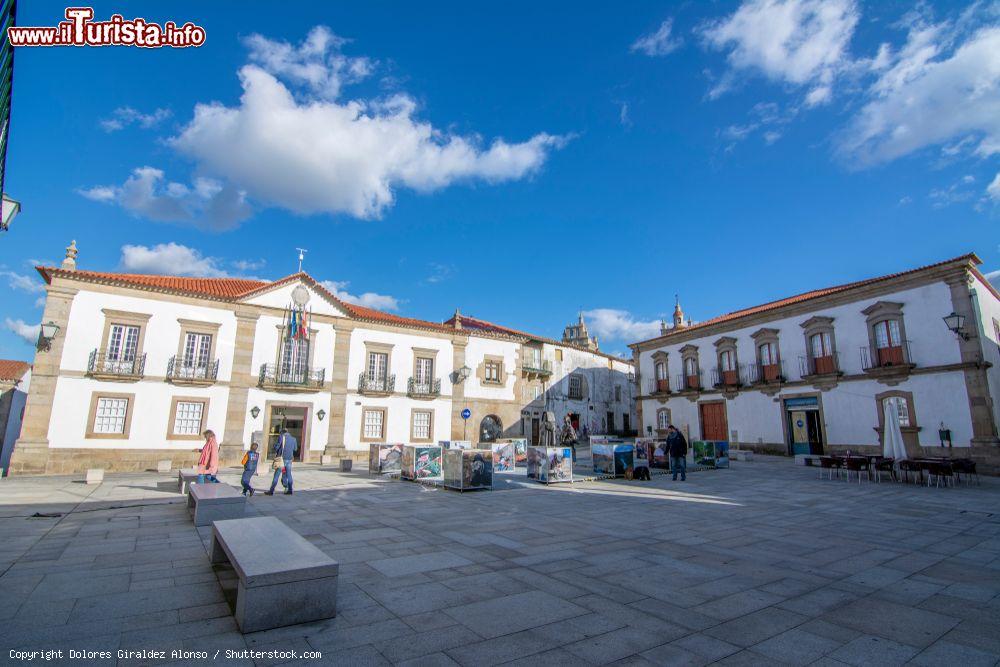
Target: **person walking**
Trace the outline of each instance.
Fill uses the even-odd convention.
[[[286,495],[293,495],[292,462],[298,446],[297,440],[289,433],[287,429],[283,429],[275,446],[273,463],[274,473],[270,488],[264,495],[272,496],[280,477]]]
[[[242,460],[243,467],[243,472],[241,480],[243,495],[253,496],[255,492],[252,483],[253,477],[256,473],[258,465],[259,457],[258,448],[259,446],[257,442],[252,442],[250,448],[245,454]]]
[[[673,481],[677,481],[678,471],[681,476],[681,481],[686,481],[686,457],[688,449],[688,444],[683,434],[672,424],[668,426],[667,445],[670,458],[672,477]]]
[[[197,476],[196,483],[218,483],[217,475],[219,464],[219,446],[214,432],[210,430],[205,430],[203,435],[206,439],[205,445],[200,451],[200,455],[197,467]]]

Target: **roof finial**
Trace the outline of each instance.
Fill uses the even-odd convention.
[[[462,322],[461,315],[460,311],[458,307],[456,307],[455,312],[453,316],[453,325],[455,329],[462,329]]]
[[[65,257],[61,265],[62,270],[76,270],[76,259],[78,252],[75,240],[72,240],[70,245],[66,247],[66,252]]]

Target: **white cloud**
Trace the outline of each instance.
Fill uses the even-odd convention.
[[[715,98],[732,88],[740,70],[757,70],[771,80],[810,88],[805,103],[810,106],[828,102],[832,94],[831,85],[839,71],[849,64],[847,48],[859,19],[859,13],[854,0],[746,0],[732,15],[703,26],[700,31],[708,47],[726,52],[730,69],[714,86],[708,97]]]
[[[1000,202],[1000,172],[998,172],[995,177],[986,189],[986,193],[993,201]]]
[[[451,277],[455,273],[455,268],[453,265],[434,262],[430,262],[427,267],[431,270],[431,274],[423,281],[428,284],[435,284],[443,282]]]
[[[171,115],[170,109],[158,108],[148,114],[141,113],[130,106],[115,108],[110,118],[100,120],[100,126],[108,133],[123,129],[129,125],[136,124],[145,129],[153,128]]]
[[[151,247],[140,245],[122,245],[120,264],[123,269],[130,272],[140,273],[206,277],[225,277],[230,274],[220,268],[218,259],[203,256],[199,251],[177,243],[172,242]]]
[[[564,145],[569,138],[540,133],[521,143],[510,143],[498,137],[487,145],[477,136],[458,136],[415,118],[416,101],[402,93],[386,99],[342,101],[338,96],[343,85],[367,74],[371,63],[343,57],[339,50],[344,42],[322,28],[297,47],[255,36],[249,40],[251,62],[238,71],[243,92],[239,105],[197,104],[193,118],[169,144],[197,162],[199,170],[223,180],[258,200],[299,213],[345,213],[361,218],[378,218],[394,201],[394,189],[404,187],[427,193],[458,182],[477,179],[492,183],[526,178],[540,169],[551,151]]]
[[[682,45],[682,39],[672,37],[672,19],[667,19],[661,23],[660,27],[655,32],[641,37],[634,42],[630,47],[630,51],[635,52],[640,52],[651,57],[664,56],[674,51]]]
[[[346,281],[333,281],[325,280],[319,282],[336,297],[345,302],[379,310],[398,310],[399,306],[399,302],[395,297],[369,292],[358,295],[351,294],[345,290],[350,283]]]
[[[165,180],[164,171],[148,166],[136,168],[122,186],[98,186],[78,190],[79,194],[94,201],[118,205],[132,214],[158,222],[171,222],[187,224],[211,231],[222,231],[233,228],[250,215],[251,211],[243,192],[231,186],[209,178],[196,178],[191,186]]]
[[[45,286],[41,281],[28,276],[5,270],[0,272],[0,276],[7,279],[8,286],[12,289],[30,293],[41,293],[45,291]]]
[[[11,331],[20,337],[29,344],[34,345],[37,341],[40,329],[40,324],[30,325],[19,319],[5,318],[4,325],[7,330]]]
[[[263,268],[266,264],[266,260],[262,258],[257,260],[235,260],[231,262],[232,266],[239,272],[255,271]]]
[[[837,140],[837,154],[848,164],[862,166],[887,162],[926,147],[942,144],[945,155],[954,155],[971,143],[975,144],[973,150],[980,158],[1000,153],[1000,26],[985,27],[966,35],[960,31],[957,24],[945,23],[930,25],[918,21],[909,31],[906,44],[895,54],[885,47],[885,62],[869,92],[868,100]]]
[[[590,333],[598,336],[601,340],[634,342],[651,338],[660,335],[660,320],[643,321],[635,319],[628,311],[604,308],[583,311]]]

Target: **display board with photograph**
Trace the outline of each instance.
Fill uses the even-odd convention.
[[[596,475],[619,477],[634,472],[635,462],[635,447],[632,443],[616,442],[612,441],[607,444],[591,444],[591,451],[593,463],[593,470]]]
[[[592,440],[591,445],[591,451],[593,466],[593,471],[595,475],[615,475],[614,445],[608,444],[595,444]]]
[[[370,443],[369,462],[369,474],[397,474],[401,472],[401,466],[403,449],[404,445],[401,443],[389,444]]]
[[[406,445],[403,449],[401,472],[401,478],[416,481],[439,481],[443,479],[442,456],[442,447],[430,445]]]
[[[665,439],[650,439],[652,442],[652,457],[650,461],[651,467],[657,468],[670,469],[669,448]]]
[[[472,442],[463,440],[460,441],[456,440],[454,441],[439,441],[438,444],[443,450],[464,449],[472,449]]]
[[[714,441],[715,457],[715,468],[729,468],[729,443],[722,441]]]
[[[650,467],[653,458],[653,454],[655,446],[655,440],[650,438],[637,438],[634,443],[635,450],[634,459],[634,464],[636,468],[641,467]]]
[[[711,468],[729,468],[729,443],[726,441],[692,441],[693,464]]]
[[[453,449],[444,452],[444,460],[443,483],[445,487],[456,489],[460,491],[482,489],[493,489],[493,470],[492,457],[493,453],[491,449]]]
[[[508,441],[506,442],[498,442],[492,443],[490,447],[492,454],[493,471],[496,473],[510,473],[515,471],[515,444]]]
[[[543,483],[573,482],[572,448],[568,447],[554,447],[528,446],[527,451],[527,478]]]

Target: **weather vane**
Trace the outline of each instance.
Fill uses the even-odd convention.
[[[309,250],[301,248],[295,248],[299,252],[298,259],[299,263],[298,267],[298,271],[301,272],[302,270],[302,264],[304,260],[304,256]]]

